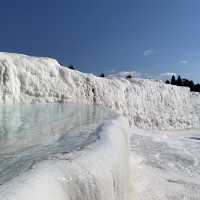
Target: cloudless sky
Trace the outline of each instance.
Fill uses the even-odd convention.
[[[9,52],[14,52],[37,56],[46,56],[58,59],[61,64],[75,64],[81,71],[97,73],[106,72],[113,70],[135,70],[140,72],[153,74],[158,73],[173,72],[200,82],[200,0],[91,0],[1,0],[0,11],[0,51]]]

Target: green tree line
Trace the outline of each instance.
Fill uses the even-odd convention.
[[[178,86],[189,87],[191,91],[198,92],[200,92],[200,85],[199,83],[195,84],[194,83],[192,80],[190,80],[183,78],[183,80],[180,76],[180,74],[176,80],[176,77],[173,75],[171,79],[171,81],[167,80],[166,79],[166,84],[176,85]]]

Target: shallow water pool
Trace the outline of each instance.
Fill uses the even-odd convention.
[[[58,154],[65,154],[74,151],[81,150],[96,140],[98,137],[96,130],[104,120],[110,118],[113,113],[108,109],[101,106],[66,104],[40,104],[34,105],[17,105],[7,106],[1,105],[0,108],[0,185],[8,181],[26,171],[32,168],[35,163],[48,159],[52,156]]]

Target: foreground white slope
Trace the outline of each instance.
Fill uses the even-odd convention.
[[[200,200],[200,135],[200,130],[165,131],[156,131],[132,130],[130,141],[131,151],[131,165],[133,190],[132,199],[139,200],[178,200]]]
[[[0,115],[4,115],[3,119],[8,120],[12,126],[8,126],[9,122],[0,125],[0,129],[3,133],[0,148],[0,199],[3,200],[109,200],[127,200],[129,193],[129,163],[127,137],[128,131],[128,123],[126,119],[100,107],[77,105],[24,105],[19,107],[14,106],[15,115],[13,116],[13,107],[4,108]]]
[[[62,66],[55,60],[48,58],[36,58],[18,54],[0,53],[0,103],[10,104],[17,103],[29,103],[64,102],[75,102],[91,104],[101,104],[109,107],[116,111],[118,111],[128,117],[130,124],[142,128],[158,128],[162,129],[181,128],[199,127],[199,118],[195,112],[193,112],[193,107],[191,94],[188,88],[182,88],[165,84],[161,82],[152,81],[143,79],[133,79],[131,80],[111,78],[100,78],[90,74],[86,74],[76,71],[70,70]]]

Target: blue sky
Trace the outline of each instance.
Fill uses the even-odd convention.
[[[135,70],[140,72],[153,74],[169,72],[173,72],[200,82],[200,1],[196,0],[97,0],[30,0],[22,0],[18,1],[8,0],[2,0],[0,8],[0,51],[15,52],[38,56],[49,56],[57,59],[63,64],[75,64],[81,71],[88,72],[98,73],[114,70],[118,71],[123,70]]]

